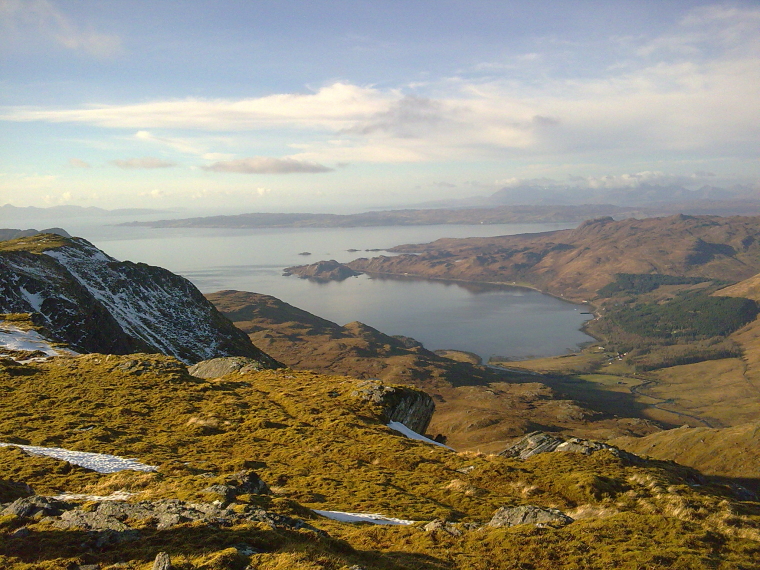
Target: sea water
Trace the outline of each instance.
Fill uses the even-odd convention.
[[[384,249],[407,243],[424,243],[445,237],[480,237],[549,231],[571,227],[575,224],[450,225],[353,228],[200,229],[196,228],[153,228],[109,226],[89,220],[83,223],[60,221],[61,225],[73,234],[86,238],[115,258],[164,267],[189,279],[205,293],[231,289],[267,294],[339,324],[360,321],[387,334],[413,337],[429,349],[455,349],[476,353],[486,360],[494,355],[514,359],[563,354],[592,339],[579,330],[587,316],[581,315],[582,307],[528,289],[477,285],[419,279],[355,277],[341,282],[319,283],[281,275],[285,267],[328,259],[346,262],[356,258],[390,254]]]

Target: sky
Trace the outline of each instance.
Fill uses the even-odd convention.
[[[505,186],[536,182],[598,188],[659,184],[760,185],[760,2],[517,0],[302,0],[182,0],[0,0],[0,204],[47,206],[68,204],[112,208],[134,207],[217,212],[282,211],[348,211],[490,194]]]

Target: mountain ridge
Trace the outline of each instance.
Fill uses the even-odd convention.
[[[164,269],[139,263],[117,261],[82,238],[68,238],[51,234],[38,235],[0,243],[0,313],[31,313],[38,324],[42,325],[60,341],[69,343],[75,350],[123,354],[134,352],[161,352],[191,362],[218,356],[244,356],[258,359],[266,366],[278,366],[276,362],[254,346],[247,337],[218,312],[189,281]]]

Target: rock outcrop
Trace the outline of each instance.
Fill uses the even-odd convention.
[[[524,505],[515,507],[501,507],[494,514],[487,526],[492,527],[509,527],[526,524],[540,525],[542,524],[561,525],[565,525],[575,521],[558,509],[541,507],[533,505]]]
[[[272,493],[269,487],[255,472],[248,470],[244,470],[233,475],[227,478],[223,484],[217,484],[207,488],[204,491],[218,495],[225,501],[232,501],[236,497],[240,495],[247,494],[266,495]]]
[[[432,398],[424,392],[410,388],[398,386],[386,386],[379,380],[371,379],[360,383],[353,395],[371,403],[376,404],[382,408],[384,417],[388,422],[395,421],[402,423],[412,430],[420,434],[425,433],[435,410],[435,405]]]
[[[262,363],[261,359],[248,358],[244,357],[221,357],[203,361],[188,367],[189,373],[193,376],[200,378],[208,379],[219,378],[228,374],[235,373],[243,374],[258,371],[267,368],[278,368],[284,366],[273,360],[269,364]]]
[[[265,368],[277,364],[251,343],[249,338],[216,310],[188,280],[165,269],[144,264],[118,261],[81,238],[67,238],[51,234],[40,235],[0,243],[0,313],[31,313],[37,325],[43,326],[58,340],[67,343],[77,351],[122,354],[148,352],[168,354],[189,363],[220,356],[243,356],[259,360]]]
[[[631,462],[641,461],[639,457],[610,445],[601,442],[578,438],[564,438],[538,431],[527,434],[517,442],[497,455],[508,457],[514,457],[524,460],[537,454],[551,452],[566,452],[590,455],[599,451],[607,451],[616,456]]]
[[[314,264],[289,267],[283,270],[283,275],[295,275],[303,279],[308,279],[319,282],[336,281],[342,281],[350,277],[361,275],[362,273],[334,260],[320,261]]]
[[[159,530],[167,529],[187,523],[221,526],[228,526],[245,522],[263,522],[274,528],[301,529],[315,529],[300,519],[278,514],[250,505],[231,507],[223,506],[217,502],[211,503],[194,503],[178,500],[143,501],[135,503],[112,501],[90,502],[86,506],[71,502],[66,502],[43,496],[35,496],[17,500],[4,508],[0,514],[35,520],[43,520],[58,529],[81,529],[89,531],[109,531],[115,533],[128,533],[127,537],[138,538],[131,525],[137,524],[141,528],[147,526]]]

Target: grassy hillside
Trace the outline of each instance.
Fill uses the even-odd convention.
[[[594,404],[582,404],[550,388],[541,377],[530,373],[510,372],[453,360],[426,350],[409,339],[391,337],[358,322],[340,326],[269,296],[237,291],[225,291],[206,295],[219,310],[249,335],[254,344],[292,368],[363,378],[375,377],[390,382],[411,385],[424,389],[436,399],[436,411],[430,429],[431,433],[444,435],[455,448],[477,451],[498,451],[516,437],[537,429],[548,429],[590,437],[603,438],[632,434],[643,435],[658,429],[650,423],[634,419],[638,411],[631,409],[611,408],[601,399]]]
[[[459,453],[408,439],[386,427],[379,408],[355,394],[359,380],[290,370],[271,370],[206,380],[191,377],[176,359],[153,355],[107,356],[95,354],[21,365],[5,360],[0,371],[0,390],[14,397],[0,399],[0,441],[59,447],[133,457],[158,468],[157,473],[129,472],[102,475],[55,460],[28,456],[13,448],[0,449],[0,479],[27,482],[39,493],[81,492],[105,495],[118,489],[137,493],[129,501],[177,498],[206,504],[218,497],[208,487],[223,483],[241,469],[254,469],[272,488],[272,495],[242,494],[232,499],[231,506],[243,513],[253,505],[283,515],[300,517],[327,534],[254,522],[224,526],[187,522],[162,531],[144,522],[126,520],[132,539],[95,545],[93,532],[57,529],[50,520],[0,516],[0,565],[6,569],[70,568],[77,564],[122,564],[119,568],[149,569],[158,551],[167,551],[177,569],[314,569],[344,569],[357,566],[368,569],[613,568],[751,569],[760,554],[760,505],[740,500],[727,486],[709,483],[689,469],[665,462],[630,462],[603,451],[590,456],[566,453],[539,455],[525,461],[472,453]],[[479,528],[499,506],[523,504],[560,508],[578,520],[564,527]],[[376,512],[416,521],[447,519],[453,531],[426,531],[419,526],[385,527],[339,523],[313,515],[310,509]]]

